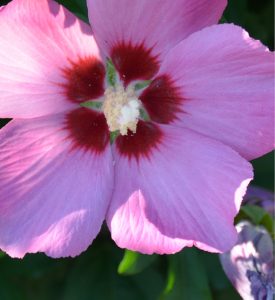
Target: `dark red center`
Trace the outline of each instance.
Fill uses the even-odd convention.
[[[156,122],[161,123],[168,124],[177,119],[179,111],[181,113],[181,104],[183,100],[180,94],[179,90],[169,77],[168,75],[162,75],[162,76],[155,78],[148,88],[144,90],[142,94],[139,98],[142,102],[148,113],[151,119]]]
[[[132,80],[146,80],[150,79],[155,75],[159,68],[158,58],[152,54],[152,49],[146,49],[143,44],[133,45],[130,43],[121,42],[112,48],[111,54],[111,58],[114,65],[116,69],[119,73],[121,78],[127,86]]]
[[[79,103],[95,99],[103,95],[104,93],[105,67],[97,58],[93,57],[88,57],[84,59],[80,59],[76,62],[70,62],[70,67],[63,70],[63,72],[66,78],[66,83],[64,86],[65,90],[65,94],[69,101]]]
[[[155,148],[156,150],[161,141],[162,137],[162,132],[159,127],[155,124],[150,122],[145,122],[140,120],[137,126],[137,130],[135,134],[130,132],[125,136],[119,136],[116,140],[116,146],[119,151],[122,155],[127,156],[129,159],[134,158],[138,160],[142,157],[150,158],[150,155]]]
[[[98,153],[104,151],[109,142],[110,138],[108,127],[105,118],[103,114],[86,108],[80,108],[70,112],[66,118],[66,123],[65,127],[70,132],[69,137],[73,142],[73,149],[78,148],[83,149],[86,151],[92,151]]]
[[[168,75],[163,75],[154,79],[148,88],[144,90],[140,98],[151,120],[156,123],[141,121],[137,124],[137,130],[135,134],[129,132],[127,136],[120,136],[116,139],[115,144],[121,155],[138,160],[142,157],[150,158],[153,149],[157,149],[161,142],[163,137],[163,133],[157,123],[170,123],[177,118],[177,114],[181,111],[181,105],[182,99],[178,88]],[[69,101],[79,103],[98,98],[104,94],[105,69],[102,63],[95,58],[88,58],[84,59],[80,59],[76,62],[70,62],[71,66],[63,71],[67,82],[64,85],[64,91]],[[103,114],[86,108],[80,108],[68,113],[65,127],[69,132],[69,136],[73,141],[73,148],[78,148],[99,153],[104,151],[109,142],[110,138],[109,130],[105,118]],[[145,80],[150,79],[155,75],[159,68],[157,57],[152,55],[152,49],[146,49],[143,44],[134,46],[130,43],[123,42],[116,45],[111,52],[111,58],[125,85],[134,80],[141,79]]]

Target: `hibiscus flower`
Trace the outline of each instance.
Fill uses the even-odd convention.
[[[175,253],[185,247],[195,246],[208,251],[218,252],[230,249],[238,238],[233,223],[247,186],[253,175],[249,161],[273,149],[272,115],[273,95],[273,55],[261,43],[250,38],[244,30],[234,25],[216,25],[227,3],[222,0],[143,0],[87,0],[91,27],[80,21],[64,8],[50,0],[14,0],[0,11],[0,117],[14,119],[0,131],[0,248],[13,257],[22,257],[27,253],[43,252],[52,257],[77,256],[90,245],[100,230],[105,219],[117,246],[145,253]]]
[[[272,300],[275,294],[274,283],[274,272],[273,268],[274,264],[273,249],[273,242],[267,231],[262,227],[258,227],[246,222],[241,222],[236,227],[239,234],[237,243],[229,252],[221,254],[220,258],[224,271],[243,299],[248,300]]]

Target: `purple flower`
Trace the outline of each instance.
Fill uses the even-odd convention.
[[[242,297],[246,300],[272,300],[274,293],[274,275],[273,266],[274,262],[273,251],[273,245],[271,237],[263,227],[256,227],[247,222],[241,222],[236,226],[239,234],[238,237],[238,241],[234,247],[228,252],[220,255],[221,262],[224,270],[230,280]]]
[[[262,188],[254,186],[249,186],[243,200],[243,205],[248,204],[253,205],[257,205],[263,208],[269,213],[273,216],[274,214],[274,193]]]

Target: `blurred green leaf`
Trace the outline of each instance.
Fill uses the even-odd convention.
[[[42,254],[28,255],[22,260],[16,259],[12,259],[6,255],[0,261],[0,300],[49,300],[94,299],[99,300],[134,299],[153,300],[158,298],[162,291],[165,283],[164,278],[158,270],[154,268],[148,268],[137,275],[127,276],[120,276],[117,272],[117,267],[122,257],[123,252],[110,241],[99,240],[95,242],[91,248],[80,256],[75,258],[57,259],[51,259]]]
[[[247,11],[247,0],[230,0],[228,3],[226,10],[224,14],[225,18],[231,22],[236,23],[234,24],[239,24],[240,20],[243,20],[245,15]]]
[[[63,5],[67,8],[77,16],[83,20],[84,22],[89,23],[88,16],[88,12],[86,2],[86,0],[54,0],[57,2]]]
[[[260,1],[256,0],[229,0],[228,5],[224,13],[224,17],[225,17],[228,23],[233,23],[242,27],[246,29],[253,38],[261,40],[264,44],[268,46],[271,50],[274,49],[274,27],[273,23],[274,15],[274,1],[268,0],[264,0]]]
[[[275,238],[274,225],[274,219],[269,215],[271,214],[266,213],[263,217],[260,223],[260,225],[264,226],[265,228],[269,233],[273,239]]]
[[[272,237],[274,237],[274,233],[273,231],[274,225],[274,221],[271,215],[267,212],[261,207],[254,205],[244,205],[246,206],[242,206],[240,212],[236,218],[236,223],[238,223],[243,220],[247,220],[252,222],[253,224],[257,225],[261,225],[265,227]]]
[[[213,299],[211,293],[206,271],[201,259],[198,254],[198,250],[192,248],[190,249],[184,249],[181,253],[169,256],[168,258],[169,262],[168,279],[166,288],[161,298],[163,300],[196,300],[200,299],[209,300]]]
[[[7,4],[12,0],[0,0],[0,6],[2,6]]]
[[[0,128],[4,127],[10,120],[11,122],[11,119],[0,119]]]
[[[138,275],[139,276],[120,276],[117,272],[117,267],[121,258],[121,250],[115,247],[110,243],[103,242],[97,245],[93,244],[92,250],[81,255],[77,260],[74,267],[68,275],[68,279],[65,287],[63,299],[66,300],[84,300],[88,299],[105,300],[119,300],[123,299],[140,300],[140,299],[149,300],[155,299],[160,293],[162,288],[160,275],[152,270]],[[148,278],[145,280],[150,280],[152,284],[156,284],[153,288],[145,283],[143,278]],[[155,293],[154,298],[151,292]]]
[[[209,284],[211,288],[213,299],[218,300],[241,300],[241,298],[234,288],[229,280],[223,270],[219,259],[219,255],[202,251],[199,251],[199,255],[204,266],[206,271],[208,280],[209,280]]]
[[[88,12],[86,2],[86,0],[53,0],[60,4],[64,6],[78,17],[82,19],[84,22],[89,23],[88,16]],[[5,5],[12,1],[13,0],[0,0],[0,6]]]
[[[140,299],[144,300],[158,300],[165,286],[165,279],[159,271],[152,268],[147,268],[146,270],[136,275],[130,277],[132,279],[143,294],[143,298]]]
[[[253,205],[246,205],[242,207],[241,206],[241,211],[244,212],[245,215],[256,225],[260,224],[261,220],[262,220],[266,213],[265,210],[260,207]]]
[[[11,300],[16,299],[25,300],[33,299],[46,300],[50,299],[55,300],[59,300],[62,292],[62,281],[67,271],[70,260],[53,260],[43,255],[40,254],[36,255],[27,255],[23,260],[13,259],[7,256],[3,257],[0,262],[0,300]],[[14,291],[9,288],[10,285],[14,290]]]
[[[255,173],[254,179],[252,183],[253,184],[257,186],[266,188],[270,190],[274,190],[274,150],[266,155],[252,161],[253,166],[254,170],[254,175]]]
[[[121,274],[126,275],[130,275],[139,273],[142,271],[150,265],[157,259],[157,255],[143,255],[129,250],[125,250],[123,259],[122,260],[119,265],[118,269],[118,273]]]
[[[23,290],[24,289],[19,288],[16,284],[16,282],[14,282],[3,277],[3,274],[0,274],[0,299],[3,300],[27,300],[26,294],[25,296]]]

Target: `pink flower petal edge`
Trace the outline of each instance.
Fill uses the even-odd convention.
[[[199,133],[220,141],[231,147],[247,159],[254,159],[274,149],[274,72],[273,67],[274,55],[258,41],[251,39],[246,31],[237,26],[226,24],[211,26],[193,34],[170,51],[162,65],[157,78],[164,74],[168,74],[176,87],[181,99],[181,111],[174,123],[179,126],[191,129]]]
[[[1,118],[31,118],[64,111],[74,108],[75,104],[69,101],[64,93],[63,84],[67,82],[64,77],[63,70],[69,67],[71,63],[82,57],[92,56],[100,60],[98,48],[93,38],[91,28],[78,19],[68,11],[53,1],[41,0],[14,0],[1,10],[0,19],[0,84],[1,88],[0,103]]]
[[[27,253],[43,252],[52,257],[75,256],[86,250],[98,233],[105,218],[107,207],[110,201],[113,183],[113,168],[110,147],[99,155],[83,150],[75,151],[67,131],[62,129],[65,121],[63,115],[55,115],[50,117],[46,117],[29,120],[14,120],[1,130],[0,137],[0,188],[1,192],[0,213],[0,248],[13,257],[22,257]]]
[[[144,44],[148,50],[153,48],[153,55],[159,55],[161,61],[167,51],[190,34],[207,26],[218,23],[224,9],[227,3],[225,0],[198,0],[194,1],[182,0],[164,0],[160,1],[156,0],[88,0],[87,2],[90,20],[95,36],[100,48],[106,56],[110,56],[112,47],[119,42],[129,43],[134,45]]]
[[[116,243],[121,247],[148,254],[155,253],[174,253],[183,247],[195,245],[202,249],[215,252],[226,251],[235,243],[237,235],[233,224],[233,220],[238,211],[247,186],[253,176],[251,165],[242,158],[234,151],[220,143],[197,134],[189,130],[164,126],[160,126],[164,136],[162,141],[149,157],[141,157],[138,161],[133,158],[129,158],[119,152],[119,148],[115,148],[115,170],[116,182],[113,197],[108,211],[107,222]],[[124,170],[131,170],[130,174]]]

